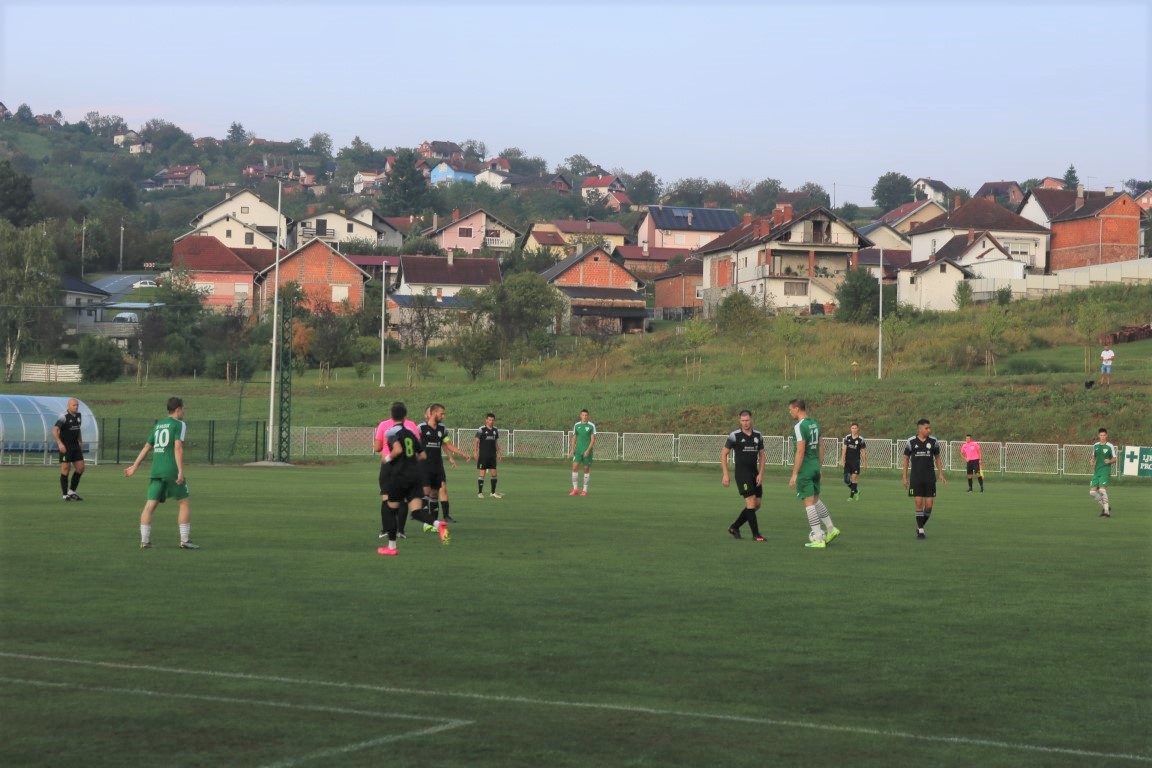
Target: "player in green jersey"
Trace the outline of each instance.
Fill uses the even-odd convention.
[[[580,419],[572,429],[570,442],[572,457],[571,477],[572,487],[570,496],[580,495],[586,496],[589,488],[591,467],[596,439],[596,428],[594,423],[589,420],[589,412],[586,408],[580,411]],[[578,489],[579,469],[582,465],[584,469],[583,486],[583,491]]]
[[[804,505],[810,526],[809,541],[804,545],[811,548],[825,548],[826,544],[841,534],[834,524],[827,508],[820,498],[821,467],[823,462],[823,446],[820,436],[820,428],[816,421],[808,416],[805,400],[793,399],[788,404],[790,414],[795,419],[794,434],[796,455],[789,484]]]
[[[1117,462],[1117,452],[1115,446],[1110,442],[1107,429],[1101,427],[1098,432],[1098,439],[1093,448],[1093,452],[1090,463],[1094,472],[1090,481],[1089,494],[1102,506],[1100,517],[1111,517],[1111,508],[1107,489],[1113,465]]]
[[[190,539],[190,518],[189,491],[184,470],[184,445],[187,427],[183,420],[184,406],[182,398],[172,397],[167,402],[168,417],[158,422],[153,428],[151,434],[133,464],[124,470],[124,477],[132,477],[150,450],[154,452],[147,498],[140,520],[141,549],[152,548],[151,538],[152,516],[156,506],[170,498],[179,501],[178,521],[181,549],[200,549]]]

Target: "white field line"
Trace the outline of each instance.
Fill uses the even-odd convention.
[[[347,754],[405,739],[426,736],[455,728],[471,725],[470,721],[420,716],[318,705],[296,704],[280,701],[218,696],[164,692],[138,688],[123,688],[4,677],[0,677],[0,683],[110,694],[121,694],[237,705],[251,705],[302,711],[365,717],[390,720],[396,719],[432,721],[438,724],[417,730],[395,733],[369,740],[320,750],[263,766],[263,768],[290,768],[315,760]]]
[[[846,733],[940,744],[956,744],[1024,752],[1122,760],[1152,764],[1152,755],[1103,752],[960,736],[932,735],[854,726],[843,726],[824,723],[663,709],[633,705],[542,699],[527,697],[447,691],[421,690],[378,685],[191,669],[86,660],[5,652],[0,651],[0,657],[63,664],[72,664],[104,668],[268,682],[309,687],[320,687],[421,696],[522,704],[551,707],[610,711],[666,717],[701,719],[838,733]]]

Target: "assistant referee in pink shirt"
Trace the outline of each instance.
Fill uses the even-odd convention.
[[[981,461],[981,448],[979,443],[974,440],[972,435],[968,434],[960,449],[961,454],[966,461],[968,492],[972,492],[974,476],[978,479],[981,493],[984,491],[984,480]]]

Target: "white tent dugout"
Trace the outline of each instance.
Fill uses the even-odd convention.
[[[58,462],[58,450],[52,432],[55,423],[66,411],[69,397],[29,396],[0,394],[0,464],[20,464],[33,463],[54,464]],[[81,434],[86,461],[95,465],[99,446],[99,425],[91,409],[80,399],[79,410],[82,417],[82,430]]]

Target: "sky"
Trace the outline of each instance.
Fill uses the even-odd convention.
[[[832,195],[834,204],[871,205],[871,187],[887,171],[932,178],[974,192],[983,182],[1062,176],[1071,164],[1091,190],[1151,177],[1152,3],[1035,1],[870,3],[608,0],[513,2],[281,2],[106,3],[0,0],[0,100],[13,112],[21,103],[76,123],[91,111],[123,117],[132,129],[159,117],[196,136],[224,137],[233,122],[264,139],[288,141],[327,132],[337,149],[357,137],[377,148],[416,147],[425,140],[482,141],[491,156],[510,146],[547,160],[551,169],[577,153],[609,170],[650,171],[666,183],[694,176],[736,184],[774,178],[789,188],[816,181]]]

